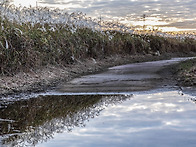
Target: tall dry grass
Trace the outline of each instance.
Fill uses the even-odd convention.
[[[196,39],[187,38],[176,38],[162,37],[155,35],[138,35],[118,24],[117,25],[110,23],[106,26],[101,26],[96,21],[92,21],[89,17],[88,19],[80,13],[75,14],[59,13],[59,11],[40,8],[36,9],[32,8],[26,9],[7,8],[0,6],[1,13],[0,22],[1,25],[0,30],[0,74],[12,75],[21,71],[28,71],[37,68],[42,68],[42,67],[50,64],[55,65],[65,65],[74,63],[78,60],[82,60],[88,58],[100,58],[98,59],[117,54],[129,54],[133,55],[138,54],[155,54],[158,50],[160,54],[178,52],[185,53],[196,52]],[[12,15],[14,12],[18,12],[14,15],[18,17],[14,18]],[[35,18],[38,14],[39,19]],[[59,16],[57,20],[57,12]],[[42,19],[41,16],[45,16]],[[7,17],[4,15],[7,14]]]

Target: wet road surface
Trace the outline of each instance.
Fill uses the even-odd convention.
[[[166,68],[170,65],[172,65],[185,60],[185,58],[174,58],[170,60],[155,61],[151,62],[139,63],[123,65],[110,68],[106,71],[98,74],[93,75],[89,75],[77,78],[58,87],[57,91],[62,92],[69,92],[67,93],[74,92],[121,92],[140,91],[149,90],[155,88],[166,86],[168,86],[168,81],[169,79],[169,84],[170,86],[175,85],[171,80],[171,73],[162,74],[158,71],[163,71],[164,73],[164,68]]]

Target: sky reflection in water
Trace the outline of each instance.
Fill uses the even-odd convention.
[[[70,13],[77,10],[87,14],[87,16],[96,17],[96,18],[100,17],[105,20],[114,20],[119,21],[125,23],[129,25],[139,26],[143,26],[144,24],[142,17],[143,14],[146,14],[145,26],[146,24],[150,27],[155,26],[162,29],[166,31],[178,31],[189,30],[196,31],[196,0],[185,0],[187,1],[179,0],[122,0],[90,0],[33,0],[26,1],[18,0],[14,0],[15,5],[19,5],[19,4],[28,6],[30,5],[35,6],[37,1],[37,6],[47,6],[61,8],[66,8]]]
[[[101,112],[100,116],[93,119],[88,122],[84,128],[76,128],[70,133],[55,134],[54,139],[46,143],[38,145],[40,147],[51,147],[55,145],[60,147],[67,146],[83,146],[87,147],[94,146],[144,146],[148,147],[151,146],[157,146],[161,147],[172,146],[184,147],[187,146],[192,147],[196,146],[195,135],[196,137],[196,105],[189,99],[194,98],[188,95],[181,96],[175,91],[170,91],[172,92],[167,92],[143,95],[135,95],[132,99],[122,103],[118,105],[110,106]]]
[[[128,95],[109,96],[95,95],[65,96],[61,95],[57,96],[41,96],[27,100],[23,100],[14,102],[7,102],[2,99],[0,109],[0,144],[7,144],[4,146],[12,146],[14,145],[23,146],[27,145],[39,147],[51,147],[56,146],[60,147],[69,146],[89,147],[94,146],[146,146],[158,146],[162,147],[169,146],[188,147],[196,146],[195,135],[196,137],[196,105],[191,99],[195,98],[196,94],[195,92],[192,96],[186,94],[181,96],[177,91],[166,91],[164,92],[151,92],[140,94],[136,93],[134,96]]]

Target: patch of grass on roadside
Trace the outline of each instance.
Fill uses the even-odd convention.
[[[179,64],[176,69],[177,73],[178,80],[180,83],[181,84],[185,86],[196,86],[196,59],[190,59],[192,60],[185,61]]]

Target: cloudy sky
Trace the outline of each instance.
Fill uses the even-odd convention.
[[[171,30],[175,31],[176,30],[196,30],[196,0],[29,0],[25,3],[24,0],[14,0],[16,5],[20,4],[23,5],[30,5],[35,6],[37,1],[38,6],[48,6],[53,7],[64,8],[71,12],[76,11],[80,11],[87,14],[87,16],[96,17],[96,18],[101,17],[106,20],[114,20],[131,25],[140,26],[144,25],[144,22],[142,18],[143,14],[147,15],[145,19],[145,25],[151,26],[155,26],[159,28]]]

